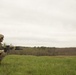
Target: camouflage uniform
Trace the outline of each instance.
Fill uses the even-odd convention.
[[[0,50],[2,49],[2,43],[1,42],[3,42],[4,36],[5,35],[0,34]]]
[[[4,35],[0,34],[0,43],[3,41],[4,37]]]
[[[0,65],[1,63],[2,58],[4,54],[3,51],[4,53],[4,50],[2,50],[2,46],[1,42],[3,41],[4,37],[4,35],[0,34]],[[2,53],[3,53],[3,54],[2,54]]]

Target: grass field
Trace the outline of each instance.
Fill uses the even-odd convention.
[[[18,55],[10,55],[6,56],[3,60],[1,65],[0,66],[0,75],[76,75],[76,57],[72,56],[74,57],[68,56],[56,56],[58,57],[54,56],[55,57],[51,56],[32,56]]]

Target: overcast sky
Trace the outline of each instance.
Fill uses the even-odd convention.
[[[40,46],[57,47],[76,47],[76,0],[0,0],[0,33],[5,35],[4,43],[5,42],[7,44],[19,45],[26,46]]]

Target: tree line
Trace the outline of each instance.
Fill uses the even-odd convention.
[[[76,55],[76,48],[75,47],[63,48],[49,47],[43,47],[45,46],[39,47],[25,47],[19,46],[15,46],[15,48],[14,49],[9,51],[9,54],[13,54],[24,55],[30,55],[43,56],[52,56],[65,55],[65,56],[70,55]]]

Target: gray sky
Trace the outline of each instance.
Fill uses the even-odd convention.
[[[19,45],[26,46],[41,46],[58,47],[76,47],[76,0],[0,0],[0,33],[4,34],[5,36],[4,42],[7,44]]]

